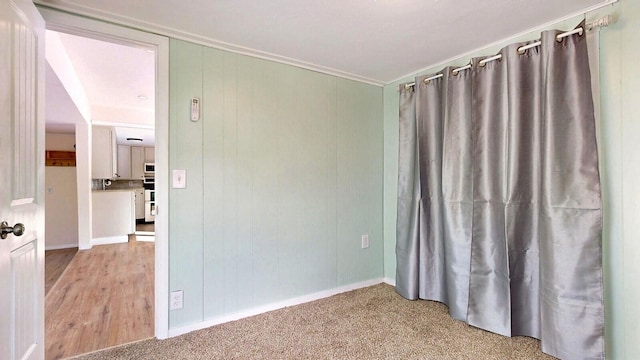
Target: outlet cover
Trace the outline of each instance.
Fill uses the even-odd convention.
[[[171,292],[170,299],[170,310],[175,310],[182,309],[183,307],[183,291],[181,290],[177,290],[179,291],[175,291]]]
[[[369,247],[369,235],[367,234],[365,234],[361,236],[361,248],[364,249]]]

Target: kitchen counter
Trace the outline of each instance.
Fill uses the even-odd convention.
[[[92,193],[103,192],[130,192],[142,189],[143,188],[137,189],[139,188],[130,188],[128,189],[110,189],[100,190],[102,189],[96,190],[92,190]]]
[[[128,242],[128,235],[135,232],[135,189],[128,189],[126,190],[96,190],[92,191],[92,245],[97,245]]]

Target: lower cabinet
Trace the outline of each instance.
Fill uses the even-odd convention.
[[[145,202],[144,195],[144,189],[139,189],[135,191],[135,216],[136,220],[144,220],[145,216],[145,211],[144,206]]]
[[[110,190],[106,191],[92,191],[92,245],[96,245],[127,242],[129,234],[135,233],[135,217],[134,192],[129,190]]]

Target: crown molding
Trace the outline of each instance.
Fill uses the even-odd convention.
[[[276,62],[338,77],[381,87],[385,85],[385,81],[374,79],[316,64],[295,59],[214,39],[173,28],[101,10],[69,3],[64,0],[33,0],[36,5],[42,7],[65,12],[111,23],[147,32],[214,48],[252,57]]]

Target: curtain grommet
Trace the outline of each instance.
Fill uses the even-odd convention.
[[[501,62],[502,60],[503,55],[500,53],[497,54],[493,56],[487,57],[482,60],[481,59],[478,63],[478,66],[483,67],[485,67],[487,63],[494,61],[496,61]]]

